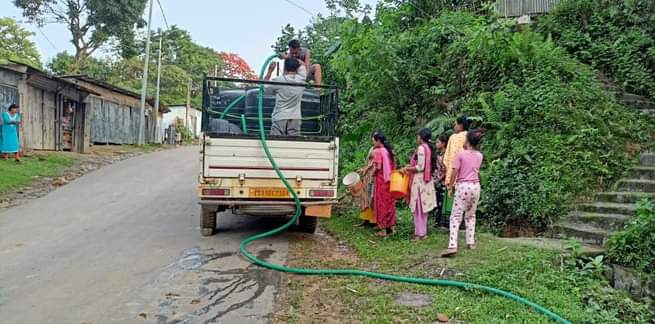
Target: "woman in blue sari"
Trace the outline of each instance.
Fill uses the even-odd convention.
[[[20,162],[20,146],[18,136],[18,126],[20,122],[20,115],[18,112],[18,107],[15,103],[9,106],[8,111],[2,113],[2,121],[0,141],[0,149],[4,160],[8,160],[8,154],[14,154],[16,162]]]

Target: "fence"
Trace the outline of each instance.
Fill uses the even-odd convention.
[[[497,0],[495,4],[495,9],[499,15],[506,17],[519,17],[525,15],[535,15],[548,13],[560,3],[560,0]]]

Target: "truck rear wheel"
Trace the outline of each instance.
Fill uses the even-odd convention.
[[[201,205],[201,214],[200,218],[201,236],[210,236],[214,235],[216,231],[217,219],[217,208],[214,206],[209,206]]]
[[[303,215],[300,216],[298,222],[298,230],[301,232],[312,234],[316,232],[317,227],[318,223],[318,218],[313,216],[308,216],[304,215],[304,209],[303,211]]]

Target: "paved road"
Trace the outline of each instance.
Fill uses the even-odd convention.
[[[249,234],[279,225],[280,221],[219,214],[219,235],[204,239],[198,234],[199,210],[195,196],[198,168],[197,147],[162,151],[120,162],[87,175],[40,199],[0,213],[0,323],[264,323],[269,322],[279,274],[251,266],[237,254],[239,241]],[[251,250],[275,262],[283,262],[287,253],[287,240],[282,237],[253,246]]]

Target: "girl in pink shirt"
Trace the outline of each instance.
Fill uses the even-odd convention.
[[[445,257],[452,256],[457,253],[458,236],[463,214],[465,218],[466,230],[466,241],[468,249],[475,249],[475,235],[476,211],[480,196],[480,184],[479,173],[483,158],[483,154],[477,149],[485,130],[470,130],[466,138],[465,149],[457,154],[454,160],[452,168],[453,175],[448,184],[449,193],[454,189],[455,195],[453,207],[450,218],[450,232],[448,248],[440,256]]]

